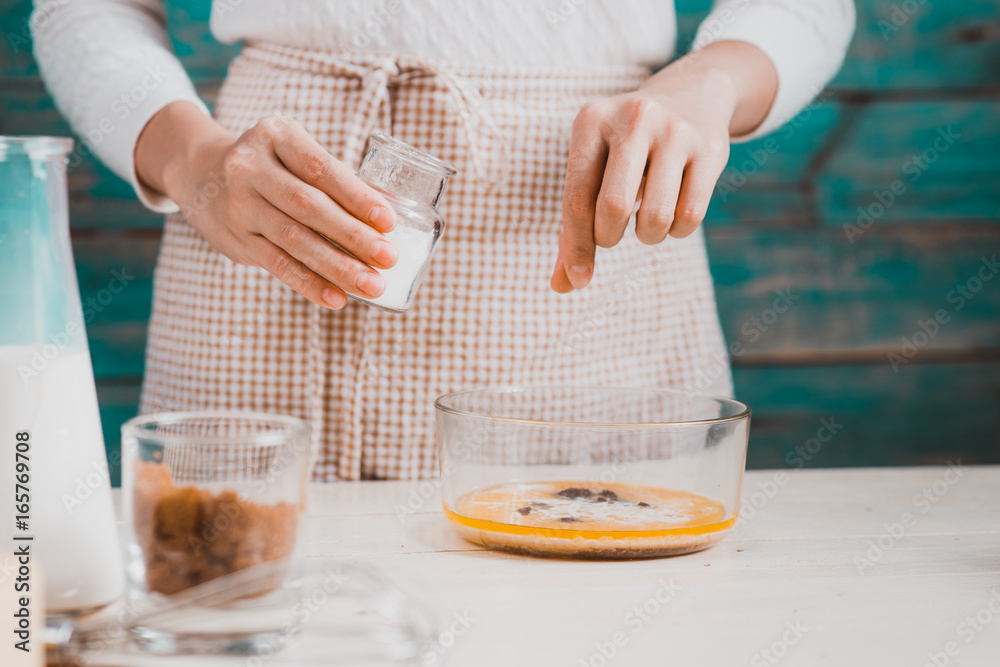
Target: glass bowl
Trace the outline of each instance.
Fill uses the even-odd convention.
[[[448,519],[463,538],[487,547],[531,555],[610,559],[648,558],[682,554],[707,548],[722,539],[736,523],[749,432],[750,408],[734,400],[671,390],[570,386],[531,386],[481,389],[444,395],[435,402],[443,506]]]

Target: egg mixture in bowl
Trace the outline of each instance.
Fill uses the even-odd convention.
[[[668,390],[591,387],[506,387],[449,394],[436,401],[442,496],[445,514],[459,534],[470,541],[487,547],[533,555],[622,559],[666,556],[701,550],[721,540],[736,523],[751,411],[739,401]]]

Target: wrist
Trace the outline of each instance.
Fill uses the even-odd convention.
[[[645,93],[662,98],[667,104],[681,95],[692,101],[700,111],[694,113],[702,122],[711,120],[713,127],[729,128],[736,112],[740,93],[739,86],[730,73],[723,68],[717,67],[706,60],[693,60],[685,62],[681,59],[662,70],[646,81],[641,88]]]
[[[199,156],[208,146],[215,146],[224,141],[230,145],[235,138],[199,107],[187,101],[179,101],[168,104],[150,119],[141,133],[135,149],[135,169],[137,177],[143,185],[180,203],[180,196],[197,165],[201,164]]]
[[[776,96],[778,83],[776,70],[768,57],[758,48],[748,43],[735,41],[721,41],[709,44],[699,50],[690,53],[669,66],[664,71],[675,68],[680,75],[687,79],[695,80],[711,89],[712,93],[729,103],[731,112],[729,130],[731,136],[741,136],[754,130],[766,117]]]

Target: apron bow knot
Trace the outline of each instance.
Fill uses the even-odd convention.
[[[482,112],[483,100],[480,86],[473,86],[428,60],[411,56],[401,56],[397,58],[381,57],[360,62],[345,62],[345,71],[361,80],[362,98],[354,117],[352,126],[357,131],[347,139],[344,160],[354,160],[354,167],[360,167],[370,134],[381,125],[387,134],[392,134],[391,89],[414,79],[433,78],[440,82],[448,91],[455,107],[454,115],[463,130],[477,181],[491,191],[505,180],[509,163],[503,133],[489,115]],[[502,157],[495,172],[491,174],[483,155],[496,148]],[[496,146],[483,146],[484,141],[496,142]]]

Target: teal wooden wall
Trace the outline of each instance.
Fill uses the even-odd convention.
[[[1000,253],[1000,2],[899,2],[860,0],[858,30],[843,70],[819,101],[770,138],[735,147],[706,222],[721,315],[727,337],[736,346],[733,360],[737,395],[755,409],[749,458],[750,467],[932,464],[960,458],[965,463],[1000,461],[1000,278],[979,283],[977,274],[997,278],[984,260]],[[114,461],[120,423],[136,412],[152,278],[162,219],[142,209],[128,187],[89,157],[70,171],[73,239],[83,298],[103,290],[114,268],[126,267],[138,277],[100,313],[89,329],[107,442]],[[70,134],[42,86],[26,38],[29,1],[0,0],[4,43],[0,49],[0,134]],[[218,44],[207,34],[207,1],[168,1],[174,46],[210,103],[235,48]],[[683,49],[710,3],[706,0],[680,0]],[[939,312],[949,320],[925,338],[919,325]],[[783,313],[771,310],[777,291],[790,292],[794,304]],[[896,201],[880,212],[878,197],[898,180]],[[944,152],[932,153],[937,136],[950,130],[956,137]],[[870,224],[858,225],[858,207],[875,211]],[[840,426],[832,440],[821,431],[825,420]],[[893,353],[906,360],[892,368]],[[953,290],[967,285],[965,297]],[[904,338],[919,345],[907,349]]]

